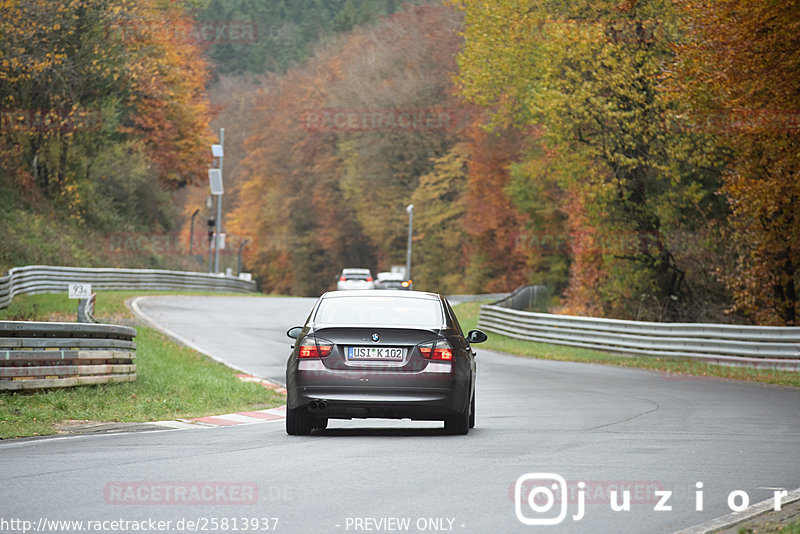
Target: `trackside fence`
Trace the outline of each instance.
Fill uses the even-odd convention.
[[[133,339],[136,335],[136,329],[124,326],[73,323],[8,321],[0,321],[0,391],[53,388],[102,383],[135,381],[136,377],[135,353],[136,345]]]
[[[12,321],[0,321],[0,391],[7,391],[65,387],[91,384],[134,381],[136,377],[136,344],[133,340],[137,333],[135,328],[100,324]],[[14,268],[0,278],[0,309],[6,308],[17,294],[66,293],[71,282],[91,284],[93,290],[177,290],[218,291],[245,293],[257,291],[255,282],[234,277],[214,275],[203,273],[145,269],[87,268],[34,265]],[[83,310],[88,320],[92,320],[90,307]]]
[[[233,277],[193,272],[146,269],[88,268],[45,266],[34,265],[12,268],[6,276],[0,277],[0,309],[7,308],[15,295],[24,294],[66,292],[69,283],[91,283],[94,290],[185,290],[239,292],[243,293],[256,292],[256,282]]]
[[[614,353],[656,357],[689,358],[714,363],[735,364],[794,371],[800,371],[800,327],[771,327],[681,323],[657,323],[558,315],[520,311],[495,305],[482,305],[478,325],[484,330],[524,340],[601,350]]]

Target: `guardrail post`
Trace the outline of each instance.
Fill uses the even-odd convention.
[[[80,299],[78,305],[78,317],[77,319],[79,323],[94,323],[98,322],[93,317],[96,293],[92,293],[90,297],[85,299]]]

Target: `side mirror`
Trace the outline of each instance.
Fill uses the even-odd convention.
[[[301,334],[303,330],[303,327],[299,326],[294,326],[296,327],[293,327],[287,331],[287,336],[292,339],[297,339]]]
[[[470,344],[476,344],[485,342],[489,338],[483,331],[479,330],[470,330],[467,336],[467,339]]]

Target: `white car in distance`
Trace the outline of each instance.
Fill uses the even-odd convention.
[[[344,268],[338,278],[337,285],[337,290],[354,290],[375,289],[375,284],[370,270],[361,268]]]

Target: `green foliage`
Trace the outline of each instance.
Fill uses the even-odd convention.
[[[199,12],[197,17],[199,21],[244,21],[254,23],[257,30],[254,41],[211,44],[208,54],[220,74],[262,74],[266,72],[284,72],[307,57],[318,43],[333,34],[348,32],[355,27],[375,22],[378,17],[392,14],[403,2],[396,0],[274,0],[259,2],[248,0],[211,0],[206,8]]]
[[[537,144],[528,153],[524,161],[511,165],[511,179],[504,191],[523,215],[528,216],[524,227],[520,228],[516,241],[517,248],[525,255],[529,283],[545,285],[559,295],[566,287],[569,279],[570,251],[569,235],[566,222],[567,216],[564,210],[564,191],[557,181],[558,171],[553,168],[556,164],[543,147]]]
[[[660,96],[659,77],[672,52],[670,44],[678,38],[678,21],[670,2],[657,1],[641,3],[536,1],[498,0],[491,2],[463,1],[467,25],[466,44],[458,63],[462,69],[457,81],[463,95],[470,101],[494,109],[493,125],[511,124],[540,127],[544,149],[537,144],[518,167],[510,190],[518,205],[531,216],[528,232],[544,232],[559,242],[569,229],[570,255],[581,260],[572,263],[566,306],[574,312],[666,320],[695,320],[699,313],[692,286],[705,276],[685,256],[674,236],[706,224],[708,218],[724,214],[715,195],[720,175],[692,166],[692,146],[679,134],[667,129],[672,104]],[[539,279],[563,284],[567,260],[563,250],[532,262]],[[642,307],[643,299],[658,304]]]
[[[114,2],[103,0],[72,0],[61,2],[43,0],[7,1],[0,3],[4,16],[0,24],[0,219],[6,231],[0,247],[0,268],[33,263],[85,265],[176,266],[187,263],[148,256],[120,257],[104,246],[108,233],[125,231],[160,232],[172,230],[175,215],[170,190],[190,182],[205,172],[208,147],[209,104],[203,95],[207,66],[198,46],[180,37],[189,24],[187,9],[195,4],[181,2],[166,4],[153,0]]]
[[[411,200],[415,207],[415,234],[412,276],[416,288],[447,294],[459,293],[466,290],[463,274],[468,260],[466,252],[466,235],[462,223],[466,210],[464,195],[467,181],[468,146],[459,142],[444,156],[435,160],[434,169],[428,174],[422,176]]]
[[[343,267],[367,267],[377,271],[389,270],[391,264],[404,264],[407,232],[407,208],[423,176],[431,174],[437,158],[446,156],[458,138],[454,128],[427,129],[423,121],[409,119],[408,128],[389,128],[382,119],[410,111],[439,109],[454,114],[456,102],[449,93],[453,57],[460,43],[452,10],[441,7],[406,7],[402,12],[339,39],[308,62],[269,82],[269,90],[258,94],[255,113],[248,117],[254,133],[247,142],[251,150],[243,165],[247,170],[238,207],[229,218],[230,225],[242,233],[257,235],[247,260],[266,290],[312,295],[335,287],[335,277]],[[373,111],[382,117],[381,122],[352,130],[336,126],[319,132],[309,127],[309,114],[321,115],[326,110],[359,116],[365,109],[370,118]],[[423,262],[440,263],[437,254],[416,254],[412,273],[424,272]],[[429,279],[430,288],[440,287],[441,279]],[[440,209],[435,204],[422,202],[423,209]],[[446,284],[456,284],[458,273]],[[430,228],[430,235],[437,235],[438,229]],[[427,215],[417,210],[424,223]]]
[[[800,8],[794,4],[721,0],[711,4],[694,0],[679,3],[680,16],[693,22],[686,27],[687,36],[665,74],[665,83],[670,99],[678,106],[690,128],[700,130],[719,156],[722,178],[720,191],[729,204],[730,214],[720,229],[721,236],[730,244],[731,264],[717,266],[716,275],[733,295],[736,310],[763,324],[798,325],[800,320],[800,218],[797,207],[800,200],[800,144],[798,140],[797,111],[800,106],[800,83],[794,74],[800,65],[800,34],[796,31]]]

